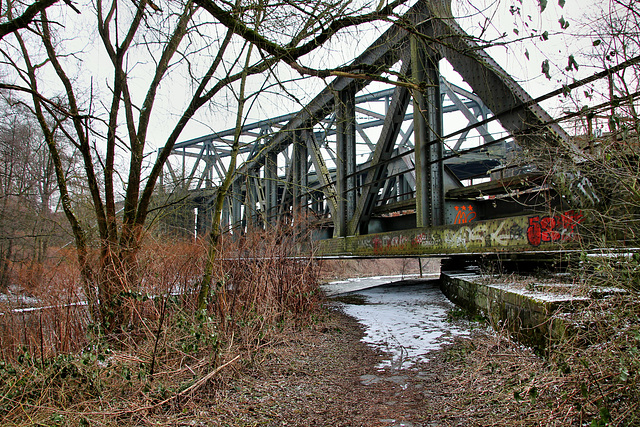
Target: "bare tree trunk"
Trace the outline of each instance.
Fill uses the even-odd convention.
[[[209,243],[205,268],[198,297],[197,310],[205,310],[211,291],[211,287],[213,279],[213,271],[222,239],[221,220],[224,202],[234,179],[240,145],[240,140],[245,102],[245,89],[252,49],[253,45],[249,44],[247,55],[240,83],[240,89],[238,99],[238,109],[236,117],[236,125],[231,153],[230,154],[230,164],[224,179],[217,192],[212,219]]]
[[[139,287],[138,278],[138,268],[136,260],[137,252],[136,248],[125,249],[120,246],[105,242],[103,245],[98,277],[98,284],[100,304],[100,314],[101,322],[106,332],[113,333],[122,332],[131,320],[127,305],[127,301]]]

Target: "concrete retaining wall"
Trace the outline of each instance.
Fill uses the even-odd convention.
[[[586,305],[590,299],[586,297],[577,297],[560,293],[549,293],[519,288],[508,284],[491,284],[490,280],[477,274],[465,272],[443,272],[441,276],[441,288],[443,292],[453,303],[464,308],[472,314],[478,314],[488,319],[496,329],[504,328],[512,333],[516,339],[525,344],[535,346],[539,351],[544,351],[551,341],[563,335],[567,329],[561,313],[571,312]]]

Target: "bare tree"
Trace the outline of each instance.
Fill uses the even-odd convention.
[[[342,28],[382,18],[403,1],[397,1],[377,12],[360,14],[349,8],[349,2],[340,0],[333,2],[237,3],[227,5],[212,24],[191,0],[167,2],[161,5],[145,0],[136,3],[96,0],[94,26],[112,71],[107,87],[101,90],[109,97],[94,95],[98,82],[82,80],[83,63],[74,59],[83,57],[83,52],[73,49],[62,28],[43,10],[30,33],[17,31],[12,45],[3,38],[3,63],[11,68],[16,81],[4,83],[2,87],[30,94],[30,106],[42,129],[56,173],[62,207],[73,231],[86,294],[99,319],[108,330],[117,330],[128,321],[122,300],[132,290],[137,290],[136,261],[155,186],[164,164],[185,127],[197,111],[233,84],[247,77],[265,72],[281,61],[289,63],[314,50]],[[144,177],[145,153],[156,102],[162,84],[172,70],[179,70],[189,76],[193,90],[173,129],[165,141],[148,175]],[[99,263],[90,263],[89,232],[77,216],[61,157],[64,148],[54,137],[54,128],[63,133],[82,159],[100,246]],[[230,18],[243,28],[248,28],[258,12],[274,17],[272,24],[260,27],[276,38],[288,38],[286,49],[274,50],[261,46],[262,54],[249,57],[249,62],[242,64],[227,50],[238,43],[231,28],[221,31],[220,20]],[[295,18],[295,25],[286,25],[278,13]],[[126,166],[118,167],[118,155],[127,155]],[[115,205],[121,193],[123,198],[121,214]],[[125,188],[119,194],[119,179]]]
[[[0,17],[4,18],[4,22],[0,22],[0,39],[11,33],[28,27],[37,15],[46,9],[52,6],[60,0],[38,0],[30,4],[22,4],[22,2],[13,2],[9,1],[5,2],[6,6],[4,12],[0,6]],[[63,1],[78,14],[81,12],[68,0]],[[15,10],[22,6],[22,10],[18,11]]]
[[[59,238],[65,233],[56,223],[52,209],[57,189],[52,163],[38,127],[26,110],[20,106],[3,105],[3,114],[0,125],[0,286],[8,284],[10,264],[16,262],[38,265],[44,262],[52,238]],[[68,166],[70,158],[66,155],[63,163]]]
[[[632,60],[640,55],[640,16],[635,3],[621,0],[613,0],[600,8],[598,19],[591,20],[588,28],[592,41],[592,51],[587,55],[597,68],[606,69],[615,64]],[[606,85],[600,87],[606,90],[599,94],[604,98],[612,101],[616,99],[627,100],[640,90],[640,65],[636,64],[619,71],[608,76]],[[608,111],[607,117],[599,117],[606,119],[609,132],[615,132],[621,130],[631,130],[638,132],[640,125],[637,106],[635,102],[625,102],[621,103],[612,103]]]

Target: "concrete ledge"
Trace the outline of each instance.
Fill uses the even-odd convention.
[[[570,313],[587,305],[591,298],[574,296],[562,291],[566,284],[549,284],[542,286],[540,290],[518,287],[513,284],[489,284],[485,278],[475,273],[465,272],[442,272],[441,277],[441,290],[453,303],[466,309],[472,314],[478,314],[488,319],[495,328],[503,328],[511,332],[518,341],[535,347],[544,352],[551,342],[565,334],[568,326],[561,313]],[[554,288],[554,292],[549,292],[549,288]]]
[[[537,225],[541,219],[539,215],[511,217],[432,227],[426,227],[372,234],[326,239],[315,242],[314,250],[317,256],[343,256],[386,257],[416,255],[479,254],[490,254],[559,251],[565,251],[577,247],[580,237],[577,231],[577,225],[581,220],[581,216],[570,211],[557,217],[542,217],[552,218],[557,227],[544,231]]]

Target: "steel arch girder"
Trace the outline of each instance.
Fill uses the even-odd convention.
[[[433,35],[424,35],[428,40],[437,39],[439,43],[432,43],[431,47],[443,56],[471,87],[484,103],[494,114],[505,129],[514,134],[522,145],[529,146],[540,140],[541,133],[547,141],[555,145],[573,146],[567,134],[539,105],[532,103],[533,98],[475,42],[460,27],[452,16],[449,8],[429,2],[429,8],[434,17],[432,21]],[[523,130],[540,127],[534,138],[522,134]],[[572,152],[577,152],[577,148],[570,147]]]

